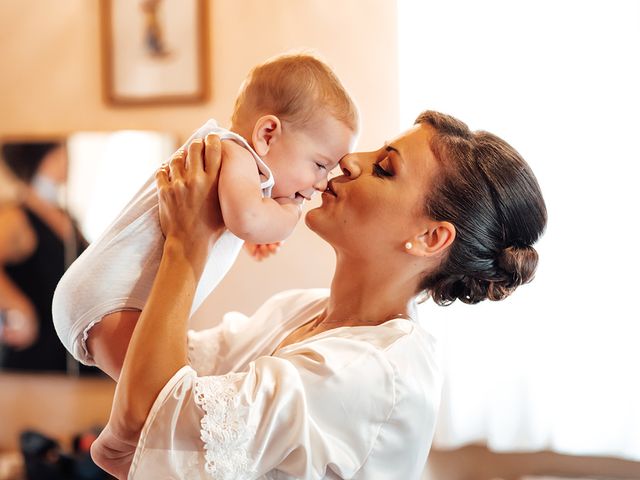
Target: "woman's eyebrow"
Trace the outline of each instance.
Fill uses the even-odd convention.
[[[396,153],[401,159],[402,157],[402,156],[397,148],[396,148],[391,145],[387,145],[385,149],[386,149],[387,152],[391,152],[392,151]]]
[[[404,160],[401,154],[398,149],[391,145],[387,144],[385,148],[386,152],[392,152],[396,153],[395,158],[390,157],[392,161],[392,163],[396,165],[401,169],[403,168],[404,164]]]

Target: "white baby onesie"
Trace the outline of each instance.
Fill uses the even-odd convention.
[[[142,310],[149,295],[160,262],[164,241],[159,221],[157,192],[155,179],[153,174],[108,228],[70,267],[59,282],[54,295],[52,307],[54,325],[60,339],[69,352],[82,363],[90,365],[94,362],[85,348],[88,331],[107,314],[123,310]],[[196,290],[191,313],[195,311],[224,277],[234,262],[244,241],[226,230],[213,246]],[[254,157],[259,171],[263,197],[270,197],[274,182],[271,171],[241,135],[222,128],[213,120],[209,120],[190,137],[183,148],[196,138],[203,138],[210,133],[216,134],[223,140],[233,140],[248,149]]]

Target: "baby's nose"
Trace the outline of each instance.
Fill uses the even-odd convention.
[[[323,192],[327,189],[328,181],[326,176],[324,176],[324,177],[313,185],[314,190],[318,191]]]

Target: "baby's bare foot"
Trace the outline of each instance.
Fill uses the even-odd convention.
[[[108,423],[99,436],[93,443],[91,447],[91,456],[94,462],[101,468],[108,473],[121,480],[126,480],[131,465],[137,444],[137,438],[133,440],[118,438],[111,430]]]

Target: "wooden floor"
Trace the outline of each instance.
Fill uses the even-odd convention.
[[[19,432],[31,428],[61,441],[63,447],[68,448],[72,436],[96,425],[105,425],[109,415],[115,384],[108,378],[72,378],[61,375],[23,375],[0,373],[0,452],[16,451],[18,447]],[[640,480],[640,463],[609,458],[577,457],[557,454],[549,452],[510,454],[500,454],[491,452],[483,446],[471,446],[451,451],[432,450],[423,480],[517,480],[528,475],[583,478]]]
[[[59,374],[14,374],[0,373],[0,451],[14,450],[18,448],[19,433],[27,429],[35,429],[46,435],[59,440],[67,448],[73,435],[97,425],[104,426],[109,416],[116,382],[106,378],[74,378]]]
[[[517,480],[525,476],[550,476],[566,478],[624,479],[640,480],[640,463],[612,458],[582,457],[556,454],[551,452],[505,454],[491,452],[483,446],[469,446],[457,450],[447,451],[431,450],[423,480]]]

